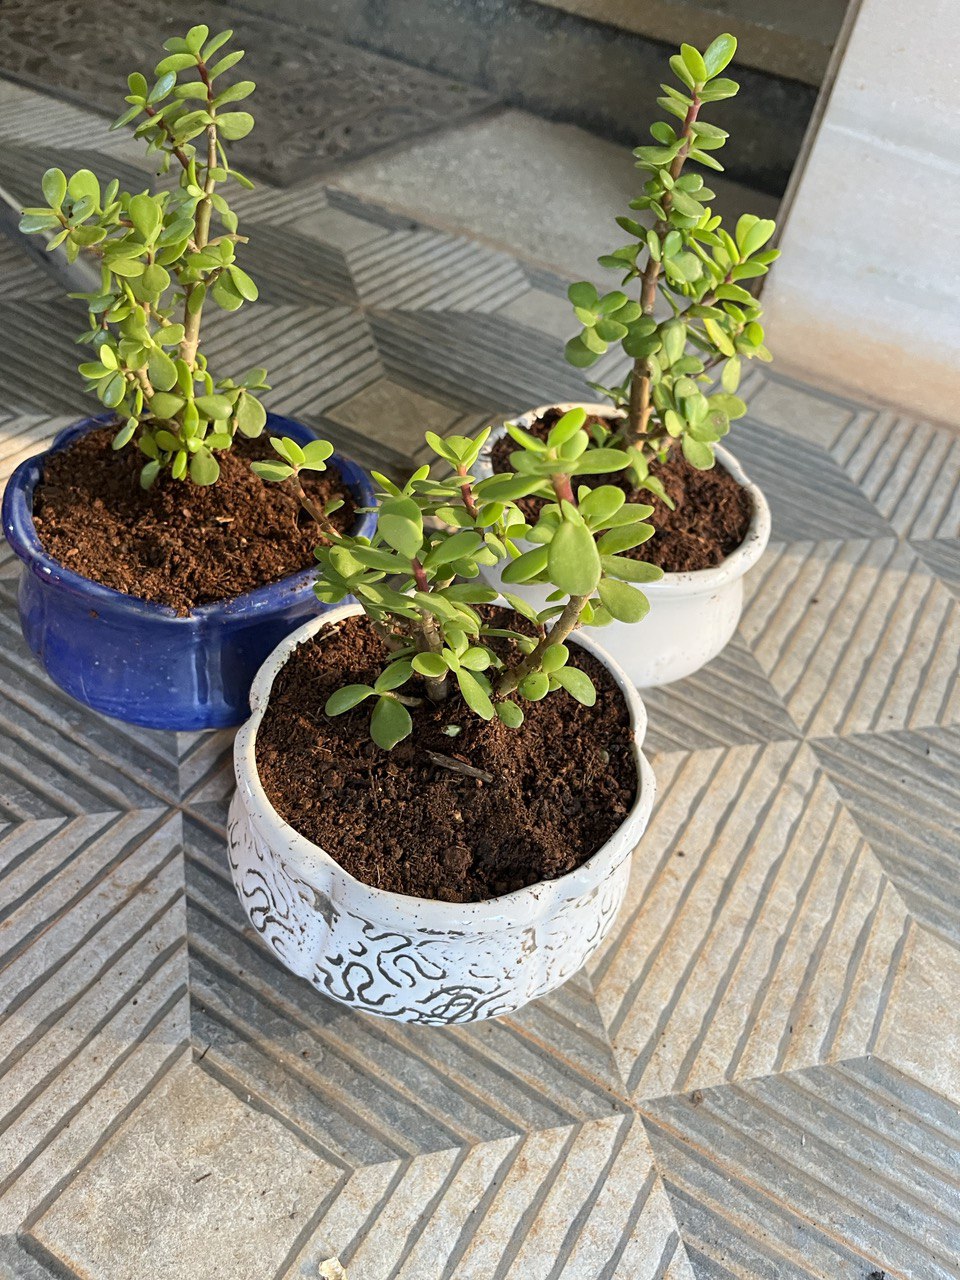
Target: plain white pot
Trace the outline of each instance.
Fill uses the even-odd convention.
[[[439,1025],[469,1022],[507,1014],[565,982],[595,952],[611,928],[624,897],[632,852],[646,828],[655,795],[654,775],[641,750],[646,724],[644,706],[624,673],[587,636],[574,638],[609,669],[629,706],[639,787],[634,807],[615,835],[582,866],[562,877],[477,903],[458,904],[406,896],[370,887],[347,873],[332,857],[284,822],[266,797],[255,766],[255,738],[276,676],[295,648],[322,628],[361,611],[354,605],[334,609],[293,632],[274,651],[257,673],[250,695],[252,714],[236,735],[234,754],[237,790],[231,804],[228,825],[229,861],[237,892],[250,921],[288,969],[310,981],[322,993],[353,1008],[397,1020]]]
[[[661,580],[641,586],[650,603],[650,612],[640,624],[612,623],[596,632],[602,646],[639,689],[669,684],[695,672],[719,654],[735,632],[742,612],[744,576],[762,555],[771,534],[770,510],[760,488],[749,481],[736,459],[727,450],[717,446],[716,457],[739,484],[749,491],[754,511],[743,543],[715,568],[683,573],[666,573]],[[481,570],[488,584],[524,598],[540,610],[546,605],[548,590],[543,587],[502,583],[501,566]],[[621,415],[608,404],[565,403],[535,407],[510,421],[527,428],[549,408],[565,411],[581,406],[590,414],[612,419]],[[491,450],[506,433],[505,425],[494,428],[474,471],[478,480],[493,474]],[[517,543],[528,550],[533,544]]]

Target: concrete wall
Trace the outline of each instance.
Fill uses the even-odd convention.
[[[960,176],[956,140],[960,126],[960,4],[955,0],[862,0],[820,127],[790,203],[781,245],[783,252],[764,293],[770,343],[780,367],[793,368],[960,425]]]

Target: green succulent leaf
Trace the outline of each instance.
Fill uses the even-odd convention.
[[[333,692],[328,698],[324,707],[324,712],[327,716],[334,717],[343,714],[374,694],[373,688],[365,684],[350,684],[341,687]]]
[[[582,705],[589,707],[595,705],[597,697],[596,689],[589,675],[584,671],[576,667],[568,665],[553,673],[553,679]]]
[[[596,588],[601,576],[600,555],[593,537],[586,525],[566,519],[560,524],[547,549],[547,566],[551,582],[560,590],[572,596],[588,595]]]

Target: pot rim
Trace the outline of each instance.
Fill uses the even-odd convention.
[[[598,659],[610,671],[627,705],[632,729],[632,753],[638,781],[637,794],[631,809],[613,835],[579,867],[554,880],[544,880],[501,896],[470,903],[454,903],[402,894],[369,886],[349,873],[325,850],[302,835],[279,815],[265,793],[256,765],[256,734],[266,709],[274,680],[294,650],[321,628],[363,613],[360,604],[340,606],[298,628],[279,644],[258,671],[250,692],[251,715],[238,730],[234,744],[235,778],[247,816],[271,851],[289,862],[296,874],[310,885],[334,875],[354,897],[365,899],[364,913],[385,924],[402,923],[408,929],[413,915],[421,932],[458,930],[478,935],[514,924],[527,925],[548,914],[558,898],[588,892],[606,878],[635,848],[649,820],[655,797],[654,773],[641,749],[647,725],[647,713],[638,693],[618,664],[591,638],[580,633],[570,637]],[[625,832],[631,833],[623,849]]]
[[[102,612],[134,614],[167,624],[196,625],[225,615],[238,620],[266,612],[277,607],[277,596],[282,594],[285,602],[294,600],[312,590],[317,570],[309,567],[234,597],[201,605],[182,616],[171,606],[130,595],[76,573],[49,555],[41,544],[33,522],[33,497],[47,458],[67,448],[77,438],[115,420],[113,414],[86,417],[59,430],[49,448],[22,461],[9,477],[3,494],[2,511],[3,531],[17,557],[44,583],[58,586],[83,597]],[[360,506],[373,508],[376,504],[374,487],[363,469],[337,450],[331,457]],[[268,413],[266,426],[293,435],[290,427],[312,439],[319,438],[313,427],[282,415]],[[369,535],[375,526],[375,511],[360,515],[351,532]]]
[[[752,504],[751,519],[741,544],[718,565],[706,569],[677,572],[665,572],[661,579],[643,584],[643,593],[653,596],[680,590],[699,593],[712,591],[742,577],[759,559],[768,544],[771,533],[771,516],[769,507],[761,488],[749,479],[736,457],[725,448],[717,444],[715,450],[718,458],[737,483],[748,491]],[[506,421],[525,426],[551,408],[565,412],[581,406],[589,413],[608,418],[623,417],[623,412],[608,404],[589,402],[554,402],[538,406],[506,419],[494,427],[485,445],[477,466],[478,475],[493,474],[489,458],[492,448],[506,433]]]

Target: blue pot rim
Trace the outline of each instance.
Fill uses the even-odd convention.
[[[115,420],[113,414],[88,417],[61,429],[48,449],[21,462],[10,476],[3,495],[2,512],[3,530],[14,552],[41,581],[80,595],[94,608],[98,603],[104,611],[121,612],[187,626],[215,617],[245,618],[269,611],[311,592],[318,572],[311,567],[235,597],[198,606],[185,616],[169,606],[124,593],[79,575],[51,557],[41,545],[32,518],[34,493],[47,457],[64,450],[79,437]],[[376,507],[376,498],[372,482],[360,466],[337,451],[331,456],[358,507]],[[296,420],[268,413],[266,428],[276,434],[287,434],[302,443],[319,437],[316,430]],[[376,511],[369,511],[359,517],[350,532],[354,535],[371,536],[376,526]]]

